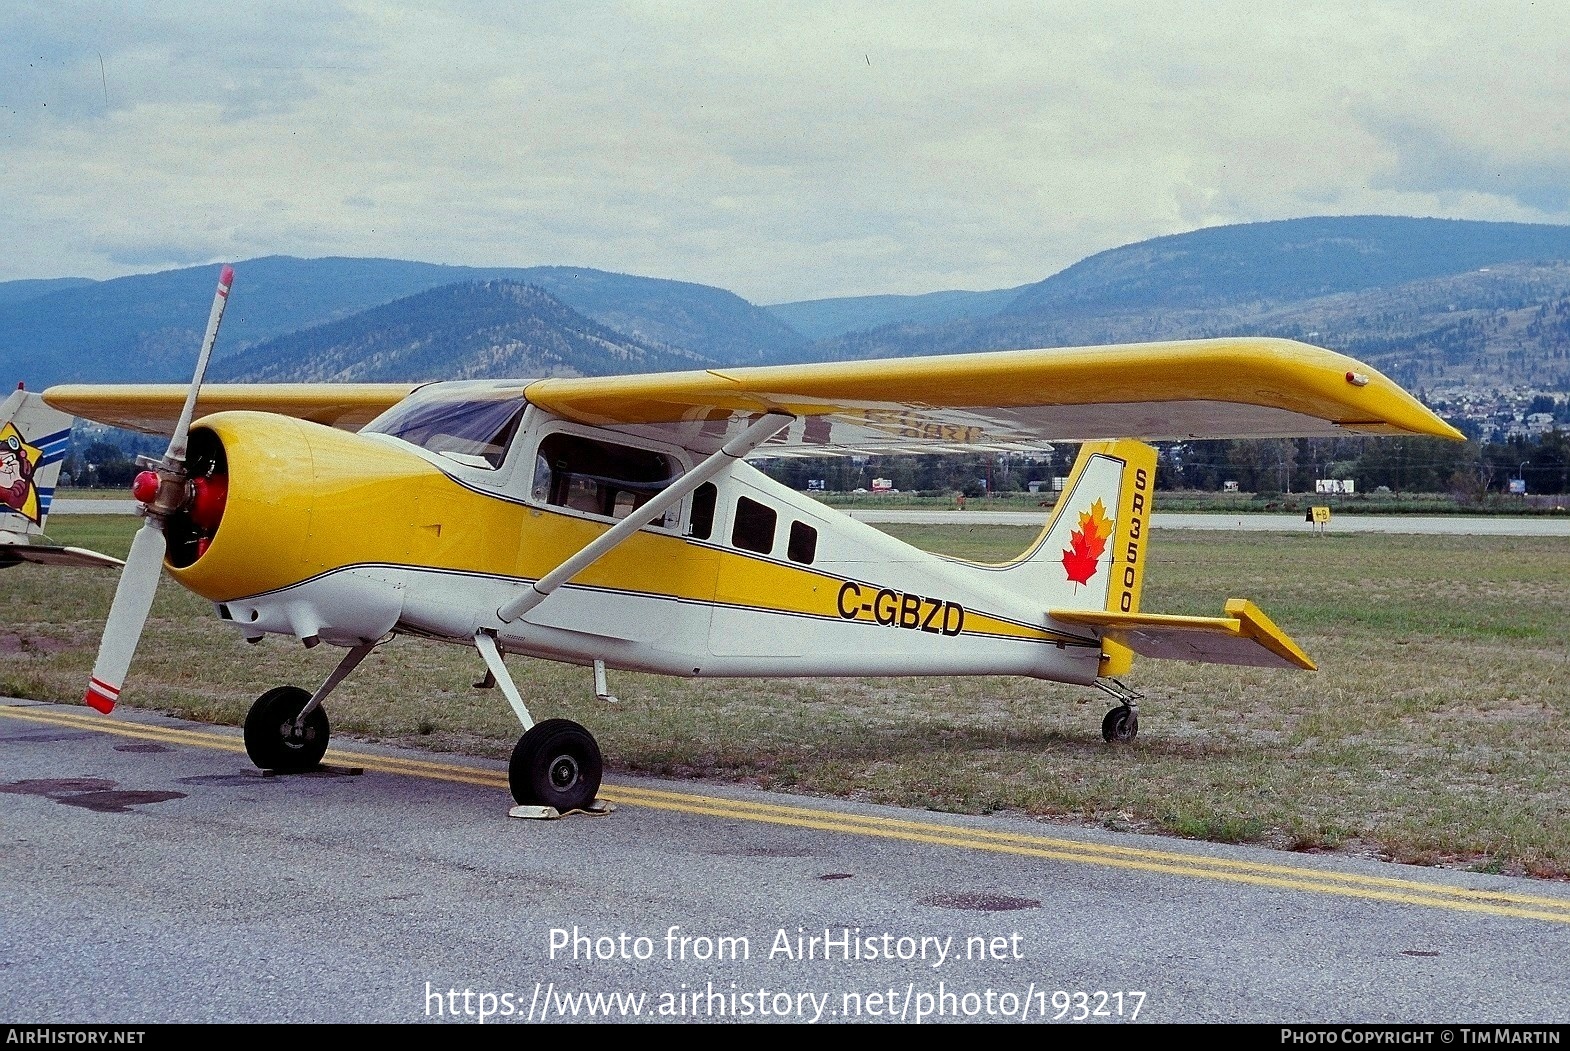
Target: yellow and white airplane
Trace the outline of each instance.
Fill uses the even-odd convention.
[[[245,722],[246,749],[261,768],[310,769],[322,759],[330,727],[321,702],[379,643],[401,634],[474,647],[525,728],[508,768],[516,802],[564,811],[592,804],[600,783],[602,756],[590,732],[566,719],[535,723],[502,660],[510,652],[592,667],[596,694],[608,697],[607,668],[697,677],[1015,675],[1099,687],[1118,700],[1101,727],[1109,742],[1135,737],[1138,695],[1120,683],[1135,654],[1204,662],[1313,669],[1312,661],[1252,603],[1233,599],[1216,618],[1149,615],[1139,607],[1155,478],[1155,453],[1145,439],[1405,434],[1462,437],[1399,387],[1362,363],[1316,347],[1278,339],[1224,339],[614,377],[400,384],[201,385],[233,273],[225,268],[191,386],[54,386],[43,398],[60,412],[171,437],[169,449],[133,486],[146,519],[127,560],[85,700],[106,713],[118,698],[161,571],[215,604],[218,616],[254,642],[271,633],[346,648],[341,664],[312,692],[284,685],[259,697]],[[745,457],[1034,449],[1059,440],[1085,443],[1042,534],[1013,562],[987,566],[922,552],[766,478]]]

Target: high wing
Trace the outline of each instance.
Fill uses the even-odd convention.
[[[787,412],[796,420],[758,451],[765,456],[1034,449],[1046,442],[1128,438],[1164,440],[1411,434],[1460,439],[1461,435],[1388,378],[1353,358],[1303,343],[1273,338],[1238,338],[1042,350],[1026,350],[625,376],[539,379],[522,388],[530,402],[565,419],[671,442],[704,454],[713,452],[764,412]],[[409,394],[418,384],[216,384],[202,387],[198,415],[232,408],[270,411],[353,431]],[[171,432],[187,388],[173,385],[52,387],[44,396],[55,408],[101,422],[156,433]]]
[[[281,383],[273,384],[207,384],[202,387],[195,411],[197,417],[223,411],[240,409],[269,412],[354,431],[400,401],[420,385],[412,383]],[[100,423],[151,434],[172,435],[191,385],[187,384],[74,384],[53,386],[44,392],[44,400],[55,409]]]
[[[783,411],[798,419],[758,451],[765,455],[1033,449],[1045,442],[1129,438],[1145,440],[1410,434],[1462,439],[1462,435],[1387,378],[1352,358],[1314,346],[1282,339],[1254,338],[1190,341],[1049,350],[1027,350],[620,377],[538,380],[527,387],[528,400],[568,420],[666,439],[700,452],[711,452],[762,412]]]

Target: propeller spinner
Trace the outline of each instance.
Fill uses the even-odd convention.
[[[141,502],[145,523],[135,535],[114,597],[98,655],[85,696],[86,704],[105,714],[114,708],[145,624],[155,593],[167,549],[165,524],[170,514],[189,509],[198,494],[186,463],[190,425],[233,280],[233,267],[223,266],[204,338],[184,405],[164,457],[160,461],[141,460],[147,468],[133,482],[133,495]]]

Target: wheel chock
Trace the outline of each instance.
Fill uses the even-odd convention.
[[[324,777],[361,776],[365,771],[365,767],[347,767],[322,764],[312,769],[295,771],[271,769],[264,769],[260,771],[261,777],[269,777],[311,776]]]
[[[574,809],[563,812],[552,806],[526,805],[518,805],[511,808],[508,813],[511,818],[539,820],[554,820],[572,815],[601,816],[609,814],[616,809],[614,804],[602,799],[596,799],[586,807]]]

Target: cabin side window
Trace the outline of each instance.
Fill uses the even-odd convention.
[[[818,534],[815,528],[799,521],[792,521],[787,552],[788,558],[792,561],[809,566],[814,561]]]
[[[768,555],[773,551],[777,514],[773,509],[746,497],[740,497],[737,503],[732,533],[732,544],[737,548]]]
[[[558,432],[546,436],[539,445],[530,495],[536,502],[615,519],[623,518],[658,494],[682,473],[682,466],[672,457],[662,453]]]
[[[693,539],[708,540],[712,533],[717,501],[717,489],[713,483],[704,483],[695,490],[692,496],[690,517],[687,535]]]

